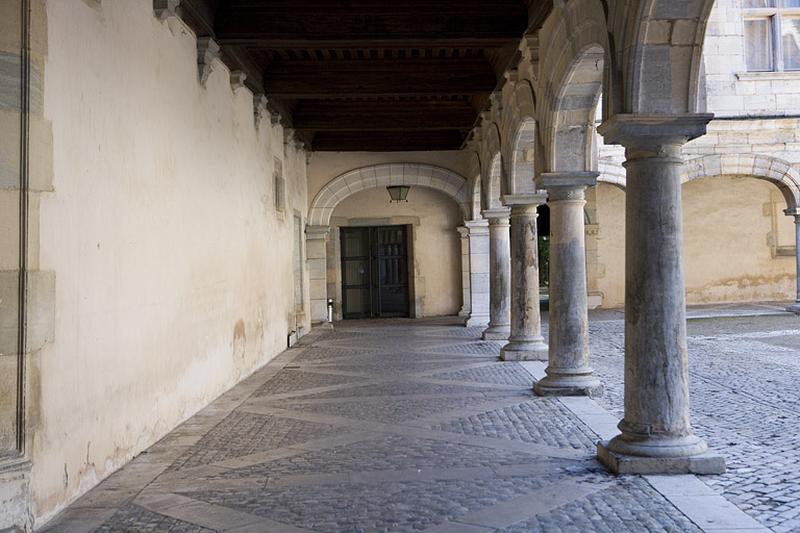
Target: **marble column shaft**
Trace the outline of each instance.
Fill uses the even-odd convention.
[[[461,317],[469,317],[471,309],[470,284],[470,261],[469,238],[469,227],[461,226],[456,229],[458,230],[461,248],[461,269],[462,299],[462,306],[458,314]]]
[[[725,470],[724,459],[708,452],[706,443],[693,434],[690,422],[682,235],[681,176],[684,166],[681,148],[689,140],[703,134],[712,115],[617,115],[603,124],[600,129],[607,142],[622,144],[626,150],[626,219],[625,234],[626,256],[624,417],[618,426],[622,434],[598,446],[598,455],[601,461],[614,471],[622,473],[718,473]]]
[[[539,175],[536,186],[547,190],[550,213],[549,270],[550,274],[549,293],[549,355],[545,378],[536,383],[534,390],[538,395],[596,395],[602,391],[601,383],[594,375],[589,363],[586,263],[584,217],[585,189],[596,184],[597,172],[559,172]]]
[[[486,340],[507,340],[510,333],[510,308],[511,284],[509,216],[510,211],[507,207],[482,211],[482,216],[489,221],[489,248],[490,270],[490,320],[488,326],[481,337]]]
[[[464,222],[464,226],[468,231],[469,244],[470,312],[465,324],[468,327],[484,327],[488,325],[489,321],[490,282],[489,265],[489,237],[488,220],[477,219]]]
[[[537,215],[537,207],[546,201],[546,195],[526,194],[503,196],[503,203],[511,207],[510,220],[511,286],[510,331],[509,342],[501,349],[501,360],[546,360],[548,348],[541,333]]]

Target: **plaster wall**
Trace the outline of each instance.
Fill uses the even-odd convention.
[[[771,183],[745,176],[721,176],[690,181],[683,185],[684,255],[687,303],[694,304],[717,302],[789,300],[794,296],[795,249],[793,244],[794,230],[792,218],[784,215],[785,202],[777,187]],[[596,190],[598,219],[596,285],[603,296],[603,307],[613,308],[624,306],[624,232],[625,192],[607,184],[600,184]]]
[[[284,143],[283,129],[263,120],[256,129],[252,95],[246,88],[232,92],[229,70],[217,60],[204,87],[198,81],[196,39],[176,17],[163,22],[154,18],[151,0],[114,1],[52,0],[47,3],[49,51],[45,65],[44,116],[52,122],[53,190],[41,196],[41,268],[55,273],[53,341],[42,349],[37,389],[31,396],[35,405],[32,486],[34,511],[38,524],[284,349],[295,320],[292,259],[294,213],[306,212],[305,154]],[[286,186],[286,211],[276,212],[272,174],[274,157],[281,160]],[[300,319],[308,327],[308,313]]]
[[[337,317],[341,319],[341,259],[338,242],[340,236],[339,227],[344,226],[385,225],[406,224],[411,226],[410,236],[412,240],[413,272],[412,310],[417,317],[456,315],[462,304],[460,237],[456,229],[462,222],[461,211],[455,202],[445,194],[435,190],[422,187],[412,187],[408,195],[408,203],[390,203],[387,191],[383,188],[370,189],[359,192],[343,200],[336,208],[331,219],[331,238],[328,257],[328,274],[329,294],[333,295]]]

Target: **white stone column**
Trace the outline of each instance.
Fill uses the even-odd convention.
[[[788,209],[784,210],[785,214],[794,218],[795,230],[796,260],[796,294],[795,303],[787,308],[787,310],[800,315],[800,209],[796,208],[794,209]]]
[[[469,317],[471,308],[470,285],[470,261],[469,238],[469,228],[460,225],[457,229],[459,234],[461,247],[461,271],[462,293],[462,306],[458,314],[461,317]]]
[[[705,134],[706,125],[713,115],[705,114],[673,115],[624,115],[615,115],[599,128],[607,143],[622,144],[626,150],[625,166],[627,173],[625,242],[626,246],[624,416],[618,427],[622,432],[611,440],[598,444],[598,458],[612,471],[620,473],[720,473],[726,469],[722,457],[709,453],[705,442],[693,434],[690,422],[684,276],[682,253],[681,175],[684,165],[681,148],[687,141]]]
[[[327,275],[326,240],[330,230],[330,226],[306,226],[306,256],[309,275],[309,287],[311,307],[311,316],[312,326],[325,325],[329,324],[327,314]]]
[[[602,386],[589,365],[588,321],[584,217],[585,188],[596,185],[598,172],[560,172],[542,174],[536,180],[537,187],[548,191],[548,204],[550,212],[549,269],[549,350],[547,376],[535,384],[534,391],[539,395],[596,395],[602,392]]]
[[[502,348],[500,356],[502,360],[547,360],[548,347],[541,333],[537,216],[537,207],[546,201],[546,195],[529,194],[505,195],[502,202],[511,208],[510,217],[511,297],[509,342]]]
[[[481,337],[485,340],[507,340],[510,334],[510,307],[511,283],[509,217],[510,210],[505,207],[482,211],[482,216],[489,221],[490,289],[490,319],[489,324]]]
[[[470,315],[464,324],[468,327],[486,327],[489,322],[489,301],[490,297],[489,264],[489,237],[488,220],[477,219],[465,222],[464,226],[468,230],[469,246],[470,308]]]

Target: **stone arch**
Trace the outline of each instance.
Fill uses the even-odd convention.
[[[686,162],[686,169],[681,179],[681,183],[703,178],[721,176],[742,176],[769,181],[778,187],[786,201],[787,209],[793,210],[800,207],[800,173],[787,162],[781,159],[766,155],[746,154],[714,154],[691,159]],[[624,190],[626,185],[624,167],[620,164],[612,162],[600,162],[598,181],[614,185]]]
[[[510,164],[510,185],[509,190],[511,194],[534,192],[536,188],[534,184],[536,147],[536,121],[529,117],[521,120],[514,139]]]
[[[751,177],[768,181],[775,184],[783,195],[787,205],[787,209],[794,210],[800,206],[800,173],[786,161],[766,155],[744,154],[721,154],[704,156],[687,161],[685,173],[682,177],[682,183],[706,177],[725,176],[733,175]]]
[[[699,0],[695,2],[675,2],[671,0],[610,0],[609,11],[613,17],[609,23],[615,48],[613,85],[622,92],[610,100],[613,107],[606,116],[617,113],[662,114],[695,113],[701,111],[699,95],[702,48],[707,20],[714,0]]]
[[[581,171],[591,170],[594,165],[593,156],[596,109],[602,90],[605,52],[601,45],[593,44],[582,49],[567,72],[558,95],[554,113],[552,157],[554,171],[576,170]]]
[[[368,166],[352,170],[340,175],[329,182],[317,193],[309,209],[308,226],[328,226],[334,210],[338,204],[346,198],[358,192],[368,189],[396,185],[406,185],[424,187],[440,191],[454,200],[459,206],[465,219],[469,217],[470,211],[469,187],[466,179],[451,170],[427,164],[411,163],[393,163]]]
[[[470,219],[474,220],[482,218],[481,211],[481,185],[480,174],[476,174],[470,184]]]
[[[490,209],[497,208],[502,206],[501,198],[503,193],[502,188],[502,156],[498,150],[493,156],[487,168],[484,191],[483,192],[483,201],[482,205],[483,209]]]

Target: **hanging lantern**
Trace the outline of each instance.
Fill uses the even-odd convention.
[[[388,186],[387,190],[390,196],[390,202],[407,202],[407,196],[411,186],[400,185],[398,186]]]

